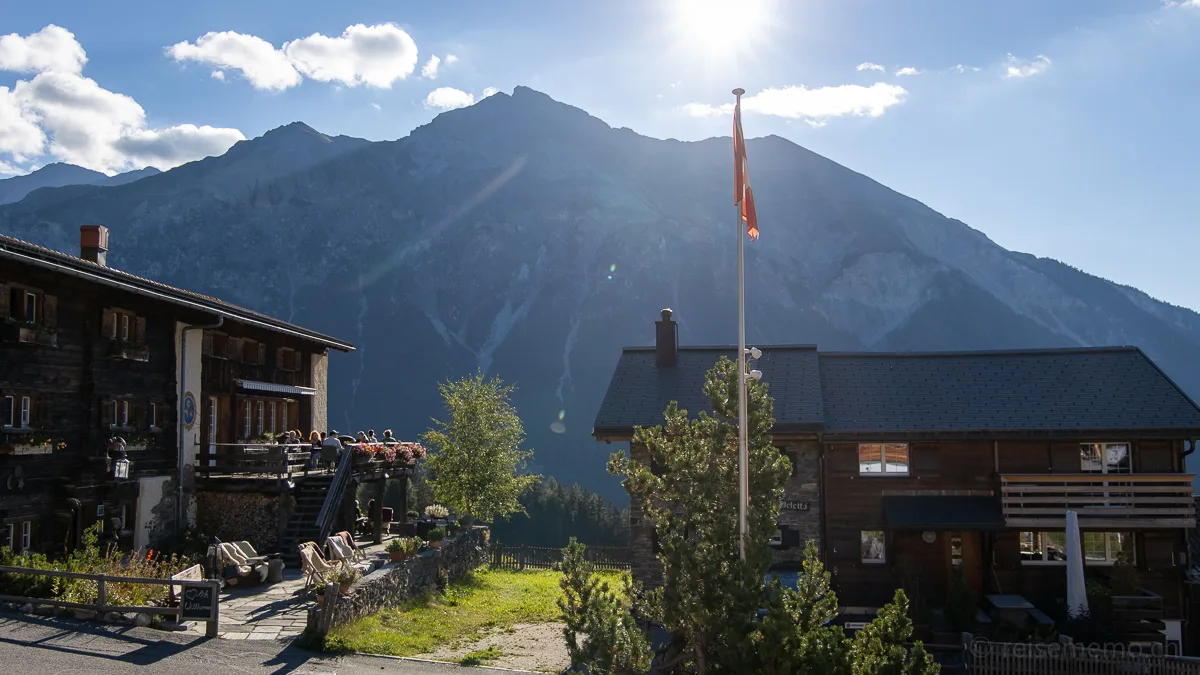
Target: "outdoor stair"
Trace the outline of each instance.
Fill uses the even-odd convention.
[[[299,568],[299,555],[296,547],[304,541],[313,541],[323,548],[324,541],[320,541],[320,530],[317,520],[333,479],[333,475],[310,475],[298,480],[299,496],[296,501],[295,510],[286,525],[280,543],[281,556],[287,567]]]

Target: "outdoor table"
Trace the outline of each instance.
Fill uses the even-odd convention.
[[[1001,619],[1019,627],[1024,627],[1029,617],[1028,611],[1035,609],[1034,605],[1020,595],[996,595],[986,595],[986,600],[997,612]]]

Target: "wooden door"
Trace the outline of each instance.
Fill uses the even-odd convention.
[[[983,592],[983,568],[981,538],[980,532],[963,531],[948,533],[947,561],[948,571],[951,576],[960,569],[967,586],[978,594]]]

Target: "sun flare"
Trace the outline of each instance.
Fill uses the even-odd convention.
[[[726,51],[738,48],[753,38],[754,34],[763,28],[766,12],[763,0],[676,0],[674,12],[681,37],[693,46],[707,50]]]

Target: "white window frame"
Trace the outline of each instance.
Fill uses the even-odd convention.
[[[1118,535],[1124,534],[1131,537],[1131,549],[1134,557],[1133,561],[1136,565],[1136,543],[1132,539],[1136,535],[1132,532],[1108,531],[1086,531],[1081,533],[1081,553],[1084,557],[1084,566],[1111,566],[1116,563],[1120,554],[1120,548],[1118,544]],[[1050,530],[1048,531],[1020,531],[1019,536],[1019,546],[1027,534],[1040,535],[1041,551],[1042,559],[1027,560],[1022,557],[1021,564],[1032,566],[1066,566],[1066,560],[1047,560],[1048,552],[1045,542],[1047,534],[1059,535],[1063,536],[1065,554],[1065,531]],[[1105,560],[1101,561],[1089,560],[1086,553],[1085,538],[1089,535],[1105,535]]]
[[[154,429],[158,428],[158,404],[152,401],[149,405],[149,428]]]
[[[122,312],[118,314],[120,325],[120,337],[121,341],[129,342],[130,338],[130,323],[131,325],[130,315]]]
[[[28,396],[22,396],[21,398],[20,419],[20,428],[29,428],[31,413],[31,398]]]
[[[118,427],[119,417],[119,406],[117,400],[113,400],[110,402],[111,408],[111,417],[110,428],[114,429]]]
[[[16,396],[7,395],[3,397],[4,403],[8,410],[9,416],[8,414],[9,421],[3,425],[6,428],[14,428],[18,418],[16,403]]]
[[[15,537],[14,523],[8,523],[4,525],[6,537],[5,542],[0,542],[12,551],[15,544],[14,536]]]
[[[1133,450],[1133,443],[1129,442],[1097,442],[1093,443],[1080,443],[1081,453],[1081,472],[1090,475],[1128,475],[1133,473],[1133,464],[1132,460]],[[1128,471],[1110,471],[1108,463],[1108,450],[1110,446],[1125,446],[1127,450],[1128,467]],[[1085,446],[1099,446],[1101,453],[1101,467],[1099,471],[1084,469],[1083,464],[1082,448]]]
[[[281,405],[281,432],[285,434],[288,429],[288,419],[287,414],[288,404],[284,401]]]
[[[265,402],[261,400],[257,402],[257,432],[258,436],[262,436],[264,432],[264,418]]]
[[[858,470],[858,475],[863,476],[898,477],[907,477],[911,475],[911,447],[910,443],[886,442],[877,443],[860,443],[856,446]],[[889,446],[903,446],[906,458],[903,471],[888,471],[887,450]],[[864,470],[862,459],[862,449],[866,446],[878,446],[880,450],[879,471]]]
[[[37,295],[30,291],[24,291],[23,298],[24,320],[27,324],[37,324]]]
[[[109,339],[116,339],[118,332],[118,318],[121,313],[114,311],[112,313],[114,318],[113,319],[110,330],[106,331],[105,337]]]
[[[31,534],[32,522],[31,520],[26,520],[21,522],[21,552],[24,552],[30,549],[32,544]]]
[[[270,414],[269,418],[270,422],[270,433],[275,434],[277,425],[276,426],[277,414],[277,405],[275,401],[271,401],[269,406]]]
[[[120,415],[119,426],[122,428],[129,428],[130,410],[131,406],[129,400],[121,400],[119,408]]]
[[[251,431],[251,410],[250,401],[246,400],[244,403],[243,408],[244,412],[243,427],[243,439],[249,439]]]
[[[869,533],[878,532],[881,549],[879,558],[868,558],[862,557],[861,562],[865,564],[883,564],[887,562],[886,541],[886,533],[882,530],[864,530],[860,532],[860,557],[862,540]]]

